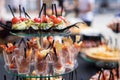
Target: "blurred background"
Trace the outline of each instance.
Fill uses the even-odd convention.
[[[40,8],[41,1],[42,2],[47,2],[48,5],[52,4],[52,2],[53,1],[53,2],[58,1],[59,4],[59,1],[63,1],[64,4],[65,1],[69,1],[67,2],[71,3],[72,6],[76,6],[74,4],[74,2],[78,0],[5,0],[0,0],[1,1],[5,2],[5,9],[9,10],[7,9],[8,7],[7,6],[8,4],[12,5],[14,9],[17,9],[19,4],[23,5],[26,9],[30,11],[39,10]],[[95,8],[94,9],[96,10],[93,10],[97,13],[114,12],[112,11],[116,12],[114,11],[119,11],[120,9],[120,0],[95,0]],[[4,4],[2,3],[0,3],[0,4]],[[61,7],[61,2],[60,5]]]
[[[18,8],[19,8],[18,6],[19,4],[25,7],[25,8],[30,15],[31,16],[38,16],[38,12],[40,11],[41,6],[43,2],[47,3],[48,8],[50,8],[52,3],[54,3],[58,5],[58,7],[59,7],[63,6],[64,8],[65,16],[69,16],[70,15],[73,19],[74,17],[78,18],[73,14],[76,14],[76,3],[80,3],[78,2],[81,0],[0,0],[0,21],[10,21],[12,17],[11,13],[8,7],[8,4],[10,4],[15,13],[18,13]],[[111,19],[105,20],[103,21],[107,21],[112,19],[110,18],[116,15],[115,14],[119,13],[120,9],[120,0],[92,0],[94,1],[94,5],[93,14],[94,12],[93,27],[94,25],[94,20],[96,24],[96,17],[97,19],[98,17],[97,21],[99,18],[99,16],[101,20],[103,16],[104,19],[106,19],[105,16]],[[84,1],[88,1],[90,0],[86,0]],[[49,10],[48,14],[50,12]],[[98,27],[96,25],[94,26]],[[81,4],[77,4],[79,5]]]
[[[19,4],[25,7],[25,8],[28,12],[33,13],[36,15],[37,13],[40,9],[41,5],[43,2],[47,3],[47,6],[50,7],[51,7],[52,2],[53,3],[56,3],[59,7],[63,6],[67,15],[68,15],[67,11],[75,12],[74,11],[76,10],[74,10],[76,6],[76,3],[80,0],[0,0],[0,13],[1,11],[0,16],[0,21],[2,17],[3,18],[7,20],[8,19],[9,21],[9,18],[13,18],[11,16],[13,15],[6,15],[4,14],[9,14],[10,12],[9,7],[8,9],[8,5],[9,3],[12,7],[15,13],[19,12],[18,11],[19,6],[18,8],[18,6]],[[98,15],[109,14],[113,14],[113,15],[118,13],[120,10],[120,0],[94,0],[94,14],[96,15],[100,14]],[[85,0],[87,1],[89,0]]]

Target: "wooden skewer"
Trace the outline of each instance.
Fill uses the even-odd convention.
[[[56,53],[56,48],[55,47],[53,48],[56,59],[56,62],[58,60],[57,51]]]
[[[26,52],[26,48],[24,48],[24,54],[25,60],[27,57]]]
[[[25,15],[25,18],[27,15],[29,19],[30,18],[31,20],[31,18],[27,13],[25,10],[24,6],[23,8],[23,11]]]
[[[9,8],[13,16],[14,17],[15,17],[14,13],[10,5],[8,5]]]
[[[44,4],[44,14],[46,17],[46,4],[44,2],[43,6]]]
[[[52,4],[52,14],[56,14],[54,12],[54,4]]]
[[[39,17],[40,19],[42,11],[44,9],[44,5],[43,4],[41,9],[40,10],[38,18]]]
[[[56,16],[58,16],[57,9],[57,8],[56,4],[54,4]]]
[[[19,5],[19,12],[21,18],[21,5]]]
[[[63,9],[63,5],[61,8],[61,15],[62,17]]]

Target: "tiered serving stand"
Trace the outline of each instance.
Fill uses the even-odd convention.
[[[69,28],[70,28],[77,24],[76,22],[76,24],[69,26],[70,27],[65,29],[61,31],[58,30],[58,31],[49,30],[51,31],[43,30],[44,31],[40,30],[29,30],[26,32],[23,30],[24,31],[20,30],[22,31],[17,30],[19,31],[15,30],[7,30],[13,35],[18,36],[22,38],[22,39],[34,37],[39,37],[40,39],[40,43],[43,43],[43,39],[44,37],[53,36],[53,37],[55,36],[64,37],[68,37],[72,35],[70,31],[69,32]],[[31,67],[30,72],[31,73],[25,74],[19,74],[17,70],[10,70],[8,66],[5,65],[5,69],[10,75],[19,77],[25,79],[27,79],[30,78],[28,79],[32,78],[30,79],[35,78],[37,79],[38,77],[40,80],[44,80],[44,79],[46,80],[46,78],[50,80],[50,79],[53,80],[50,78],[57,77],[67,75],[69,75],[69,80],[72,79],[70,80],[75,80],[75,78],[72,77],[74,76],[78,76],[77,75],[76,67],[77,69],[78,65],[77,58],[73,68],[71,69],[65,69],[65,72],[61,73],[56,73],[58,74],[54,73],[50,74],[52,73],[48,73],[48,75],[42,75],[36,74],[35,76],[32,72],[33,70],[33,66]],[[7,26],[1,23],[1,26],[5,29],[6,29],[5,26]],[[53,66],[49,66],[49,69],[53,69]],[[68,78],[67,79],[63,78],[61,79],[64,80],[64,79],[67,80]],[[76,78],[76,80],[77,80],[77,77]]]
[[[59,36],[61,38],[61,37],[67,37],[67,38],[70,37],[71,35],[74,35],[69,30],[72,27],[79,27],[77,26],[77,23],[68,26],[64,26],[64,28],[61,29],[53,28],[57,26],[48,27],[48,25],[47,26],[45,26],[45,29],[44,28],[41,29],[41,28],[40,29],[33,29],[33,27],[29,26],[29,29],[12,29],[13,26],[11,26],[10,27],[2,23],[0,23],[0,26],[6,30],[8,30],[10,32],[10,34],[23,38],[20,41],[18,40],[18,42],[20,42],[20,43],[15,43],[18,44],[18,45],[21,44],[21,41],[23,41],[23,43],[26,43],[27,42],[27,39],[31,39],[33,36],[34,38],[40,39],[37,41],[37,45],[39,43],[39,46],[40,48],[38,48],[38,51],[40,51],[39,49],[41,48],[41,49],[44,49],[41,51],[42,54],[42,51],[43,51],[44,54],[44,51],[48,51],[46,56],[45,56],[45,60],[48,55],[50,56],[49,53],[50,53],[51,45],[54,52],[55,57],[56,56],[55,60],[58,61],[58,57],[61,57],[61,56],[56,56],[57,54],[56,54],[57,53],[55,49],[55,47],[53,48],[53,46],[52,45],[54,45],[54,42],[55,42],[56,38],[55,36]],[[75,79],[73,79],[73,76],[74,76],[73,73],[75,71],[75,73],[76,73],[75,69],[78,67],[78,62],[77,62],[77,58],[74,59],[73,64],[72,66],[74,66],[72,68],[65,68],[63,72],[60,71],[60,72],[59,71],[56,73],[56,71],[54,70],[53,64],[55,65],[55,62],[53,61],[52,63],[51,61],[48,61],[48,66],[47,66],[49,70],[46,74],[45,73],[39,73],[39,69],[37,74],[37,71],[35,71],[35,67],[34,66],[35,65],[35,62],[31,64],[31,67],[30,67],[30,72],[26,73],[25,72],[21,73],[17,70],[19,66],[18,66],[19,63],[16,62],[19,61],[19,59],[17,60],[17,58],[20,58],[21,59],[20,55],[18,54],[19,52],[16,52],[17,55],[16,56],[17,56],[17,58],[15,58],[15,63],[17,67],[17,69],[10,69],[10,67],[9,68],[7,64],[5,66],[6,71],[11,75],[13,76],[17,76],[21,78],[28,79],[28,78],[36,78],[37,79],[37,78],[40,78],[40,80],[46,80],[46,78],[48,78],[48,80],[50,80],[52,77],[58,77],[58,76],[62,76],[67,74],[69,75],[70,74],[69,80],[72,79],[72,80],[75,80]],[[44,42],[43,41],[44,41],[45,36],[47,38],[47,37],[51,36],[55,38],[53,39],[53,44],[50,43],[51,44],[50,47],[48,46],[48,48],[45,48],[43,46],[44,45]],[[40,11],[40,13],[39,13],[39,19],[41,17],[41,13],[44,8],[44,13],[43,13],[44,15],[43,16],[46,16],[46,4],[44,3]],[[23,58],[23,61],[24,61],[24,58],[25,58],[26,64],[23,64],[23,68],[24,68],[24,65],[26,65],[27,64],[27,61],[26,60],[27,51],[25,50],[25,48],[22,49],[22,50],[24,49],[24,51],[23,52],[20,52],[24,54],[24,58]],[[41,58],[35,58],[36,61],[38,61],[38,62],[36,62],[36,64],[38,68],[39,66],[43,66],[44,65],[44,63],[42,63],[43,65],[40,65],[41,63],[39,64],[39,59],[41,60],[41,62],[43,62],[44,60],[42,61]],[[54,10],[53,9],[55,7],[56,17],[58,17],[58,15],[57,15],[57,9],[56,9],[56,5],[54,4],[52,5],[52,10],[54,14]],[[23,7],[23,12],[24,12],[25,16],[29,17],[29,19],[30,19],[29,15],[25,11],[24,7]],[[11,8],[10,5],[8,5],[11,11],[14,19],[15,18],[14,14]],[[5,60],[5,62],[7,61],[6,55],[4,55],[4,60]],[[19,6],[19,9],[20,9],[20,17],[21,17],[21,6]],[[11,61],[13,60],[14,53],[11,57],[12,57],[11,59],[12,59]],[[34,56],[33,57],[36,57],[36,55],[35,52],[33,52],[34,53]],[[20,63],[20,65],[21,63],[25,63],[25,62],[22,62],[22,59]],[[62,16],[62,10],[61,10],[61,16]],[[61,65],[58,65],[58,68],[59,66],[61,67]],[[24,47],[28,48],[25,45]],[[46,21],[42,23],[46,23]],[[39,27],[41,27],[41,23]],[[62,43],[62,39],[60,39]],[[71,45],[72,46],[74,42],[72,43],[72,45]],[[63,80],[64,78],[60,79]],[[3,51],[3,54],[5,51]],[[74,54],[74,52],[71,53]],[[7,63],[9,62],[9,59]],[[32,72],[35,71],[35,73]],[[20,28],[21,26],[19,26]],[[20,48],[18,47],[18,49]],[[15,51],[13,51],[15,53]],[[21,51],[21,50],[18,50]],[[71,62],[68,62],[71,63]],[[7,46],[8,47],[8,45]],[[30,61],[32,61],[30,60]],[[38,65],[39,64],[39,66]],[[62,19],[61,19],[62,20]],[[53,23],[54,23],[54,22]],[[26,24],[26,23],[25,23]],[[38,27],[38,26],[37,26]],[[48,27],[48,28],[47,27]],[[74,34],[75,35],[75,34]],[[59,41],[59,40],[58,40]],[[39,42],[38,41],[39,41]],[[49,41],[48,41],[49,42]],[[6,45],[6,44],[5,44]],[[30,47],[30,46],[29,46]],[[41,46],[41,47],[40,46]],[[23,57],[23,56],[22,56]],[[54,58],[54,57],[53,57]],[[63,57],[64,58],[64,57]],[[59,63],[59,62],[58,62]],[[38,64],[37,63],[38,63]],[[64,63],[63,63],[64,64]],[[69,66],[68,66],[69,67]],[[22,70],[22,69],[21,69]],[[40,69],[41,70],[41,69]],[[52,71],[51,70],[52,70]],[[54,71],[53,70],[54,70]],[[76,74],[77,75],[77,74]],[[76,78],[77,79],[77,78]],[[52,80],[53,80],[53,79]]]

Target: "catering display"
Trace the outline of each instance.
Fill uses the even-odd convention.
[[[39,16],[32,19],[25,10],[24,6],[23,9],[23,11],[25,15],[25,16],[24,18],[21,14],[21,10],[22,12],[21,6],[19,7],[20,11],[20,15],[19,17],[15,16],[12,10],[10,4],[9,7],[12,13],[13,17],[11,20],[12,24],[12,26],[9,26],[2,23],[0,23],[1,27],[9,31],[11,32],[9,33],[16,35],[18,34],[19,36],[23,35],[22,36],[26,35],[27,36],[33,36],[37,35],[35,36],[41,35],[39,36],[43,35],[43,36],[47,34],[50,35],[59,34],[63,35],[62,34],[64,35],[65,33],[66,35],[69,34],[69,30],[68,29],[72,28],[70,27],[75,27],[79,28],[76,24],[78,23],[72,24],[71,24],[65,19],[66,18],[62,16],[62,9],[61,11],[61,15],[58,16],[57,13],[57,9],[55,4],[52,5],[53,9],[52,7],[52,14],[48,16],[46,13],[46,4],[44,3],[39,13]],[[29,35],[30,34],[32,35]]]
[[[31,19],[31,18],[26,12],[24,8],[23,7],[23,11],[25,15],[25,17],[22,17],[21,14],[21,6],[19,6],[20,12],[20,17],[15,17],[9,4],[9,7],[13,15],[13,17],[11,21],[12,22],[12,26],[10,27],[1,23],[0,24],[4,29],[8,30],[11,34],[24,37],[20,40],[13,43],[9,42],[9,43],[2,44],[0,47],[4,48],[3,49],[3,53],[5,64],[5,68],[7,72],[14,76],[18,76],[28,78],[48,78],[52,77],[61,76],[65,74],[67,74],[75,70],[77,67],[78,66],[77,57],[79,50],[79,46],[81,45],[73,41],[71,37],[70,38],[71,33],[69,29],[73,27],[75,27],[80,28],[75,24],[79,24],[78,23],[74,24],[71,25],[61,14],[61,16],[57,16],[53,9],[53,14],[49,16],[46,15],[46,4],[44,3],[41,10],[40,9],[39,17],[37,18]],[[53,4],[52,7],[55,7],[55,11],[57,11],[56,8],[55,4]],[[42,15],[42,11],[44,10],[44,12]],[[57,80],[55,79],[53,78],[53,80]]]

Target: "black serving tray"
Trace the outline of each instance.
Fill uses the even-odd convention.
[[[56,29],[58,28],[51,27],[47,29],[38,29],[36,30],[31,27],[29,29],[19,30],[12,29],[12,26],[6,25],[0,22],[0,27],[2,27],[4,29],[9,31],[12,35],[21,36],[49,36],[50,35],[55,36],[59,35],[57,36],[71,35],[70,31],[69,30],[70,28],[75,27],[80,28],[76,25],[79,23],[84,23],[82,22],[78,22],[74,24],[73,24],[61,29]]]

